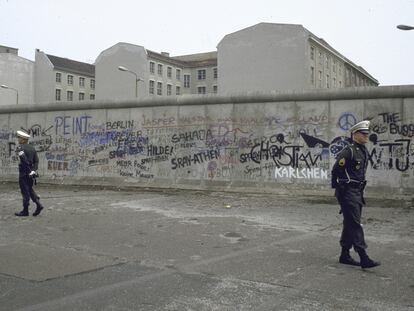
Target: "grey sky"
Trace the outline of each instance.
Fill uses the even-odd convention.
[[[301,24],[316,35],[323,38],[342,54],[364,68],[384,85],[414,84],[414,31],[403,31],[396,29],[396,25],[403,24],[414,25],[414,0],[285,0],[211,0],[207,1],[187,0],[163,0],[151,1],[129,0],[0,0],[0,44],[18,48],[20,56],[33,60],[36,47],[49,54],[81,61],[93,63],[101,51],[119,42],[126,42],[143,46],[148,49],[158,52],[165,51],[170,52],[171,56],[213,51],[224,35],[261,22]]]

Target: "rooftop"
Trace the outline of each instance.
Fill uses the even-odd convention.
[[[52,63],[55,69],[66,71],[78,74],[85,75],[92,77],[96,76],[95,75],[95,66],[91,64],[81,62],[65,58],[63,58],[47,54],[46,54],[49,59]]]

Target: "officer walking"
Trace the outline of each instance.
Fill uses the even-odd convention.
[[[361,219],[362,207],[365,203],[363,193],[366,183],[365,177],[368,164],[368,152],[364,145],[368,142],[370,121],[361,121],[353,126],[350,130],[351,132],[352,142],[337,155],[335,163],[332,170],[332,187],[335,188],[335,195],[340,205],[343,216],[343,228],[340,243],[342,250],[339,260],[340,263],[349,265],[360,266],[363,268],[372,268],[380,265],[380,263],[369,258],[366,252],[367,246],[365,242],[363,228],[361,224]],[[360,262],[353,259],[350,254],[351,246],[359,254]]]
[[[20,160],[19,165],[19,184],[23,200],[23,210],[14,214],[17,216],[29,216],[28,206],[29,208],[30,198],[37,206],[33,216],[38,216],[42,210],[44,208],[40,202],[40,198],[33,189],[33,185],[35,182],[37,175],[38,164],[39,160],[35,148],[31,145],[28,144],[28,142],[30,135],[24,131],[20,130],[16,132],[18,140],[19,145],[16,149],[16,153],[18,154]]]

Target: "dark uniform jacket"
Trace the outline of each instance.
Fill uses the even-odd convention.
[[[35,149],[32,145],[27,144],[23,144],[18,147],[16,151],[18,152],[22,151],[25,153],[20,156],[19,155],[20,160],[19,167],[19,175],[22,176],[28,175],[31,171],[37,171],[38,169],[38,165],[39,161],[37,153]]]
[[[358,188],[359,186],[362,190],[365,186],[366,182],[365,177],[366,171],[368,164],[368,155],[367,150],[365,146],[357,143],[353,142],[346,147],[337,155],[335,163],[332,170],[332,187],[338,189],[346,187]]]

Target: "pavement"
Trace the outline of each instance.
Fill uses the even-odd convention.
[[[36,188],[46,209],[37,217],[15,217],[14,212],[21,210],[21,197],[16,183],[0,183],[0,310],[191,310],[295,310],[374,310],[414,310],[414,210],[412,203],[369,199],[363,213],[368,252],[371,257],[382,262],[380,268],[366,269],[338,264],[339,240],[342,219],[334,198],[318,197],[295,197],[242,193],[173,190],[127,189],[40,185]]]

